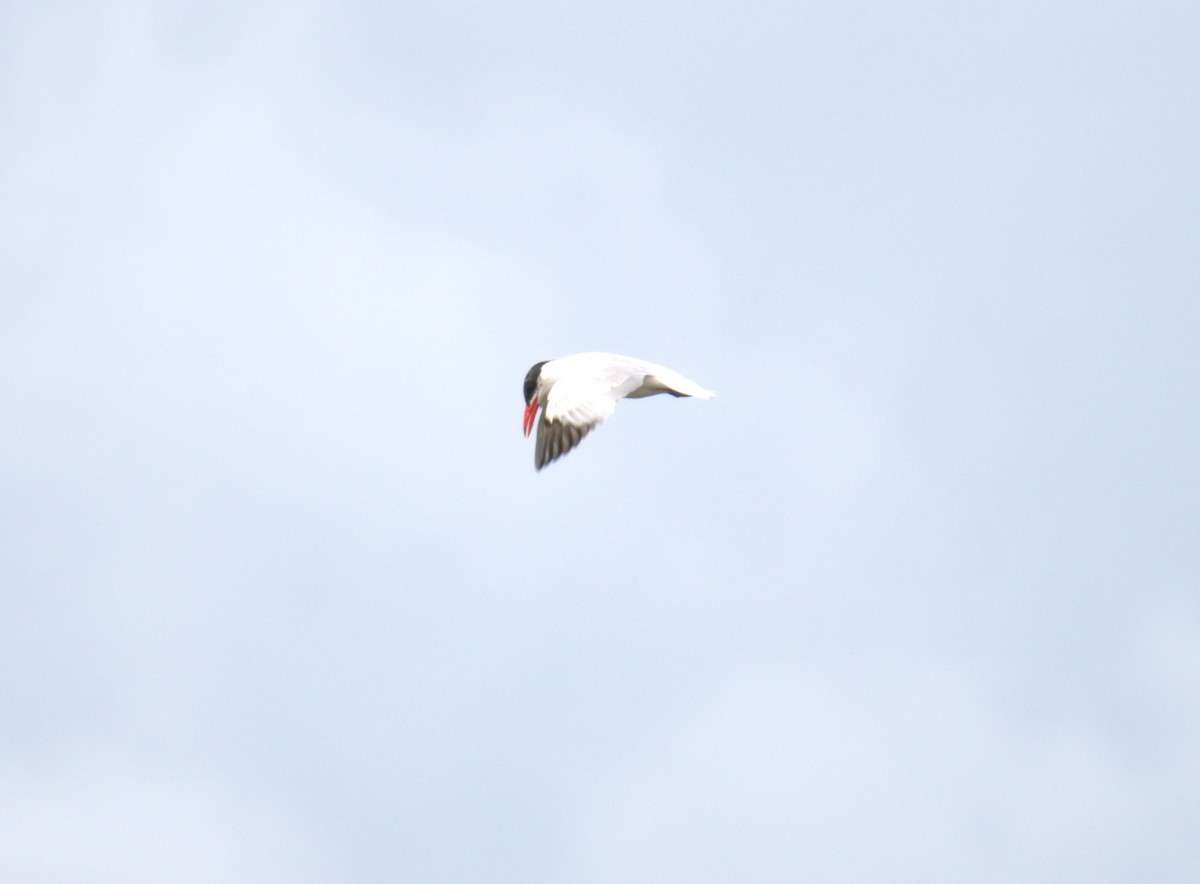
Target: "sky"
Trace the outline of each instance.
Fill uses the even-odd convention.
[[[0,5],[0,868],[27,882],[1196,881],[1200,875],[1200,249],[1200,8],[1193,3],[640,3],[110,2]],[[593,349],[665,363],[719,396],[627,401],[577,449],[539,474],[520,428],[522,378],[533,362]]]

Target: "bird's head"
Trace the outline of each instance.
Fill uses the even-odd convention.
[[[526,374],[523,391],[526,405],[523,420],[524,435],[528,437],[534,425],[538,408],[540,404],[538,393],[542,366],[546,364],[547,359],[533,365]]]

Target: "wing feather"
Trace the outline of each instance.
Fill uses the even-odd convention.
[[[596,426],[612,414],[617,401],[641,381],[641,376],[633,377],[625,373],[596,372],[591,374],[559,379],[553,386],[541,413],[535,449],[535,465],[539,470],[571,450]]]
[[[577,424],[558,420],[548,421],[543,413],[539,421],[535,451],[535,465],[538,470],[564,455],[577,445],[599,423]]]

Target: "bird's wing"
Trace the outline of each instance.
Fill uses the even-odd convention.
[[[599,421],[588,424],[575,424],[559,421],[547,421],[544,410],[539,421],[535,450],[535,465],[538,470],[565,454],[578,444]]]
[[[642,383],[643,376],[619,365],[598,365],[593,370],[576,372],[559,379],[550,390],[539,421],[535,453],[535,464],[538,470],[560,457],[577,445],[590,431],[612,413],[617,402]]]

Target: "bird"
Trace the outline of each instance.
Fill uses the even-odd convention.
[[[535,363],[527,372],[524,382],[525,408],[523,422],[524,436],[529,436],[541,407],[535,447],[535,466],[538,471],[572,450],[595,427],[612,413],[618,400],[624,398],[639,398],[664,393],[677,397],[712,398],[715,394],[668,368],[633,357],[597,352],[588,352]]]

